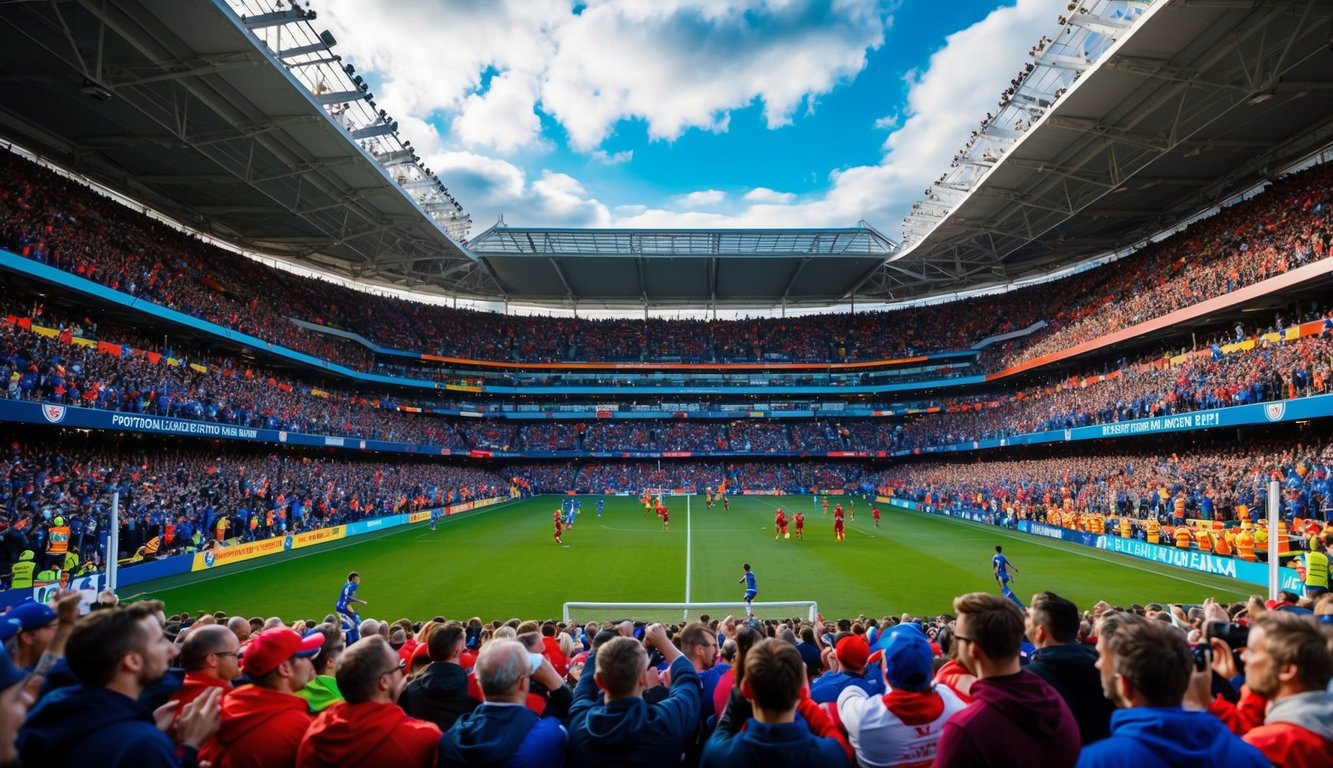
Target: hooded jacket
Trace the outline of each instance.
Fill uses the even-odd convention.
[[[136,768],[173,768],[179,765],[175,745],[155,724],[152,711],[142,704],[119,693],[107,689],[77,686],[60,689],[43,698],[29,713],[18,737],[20,764],[48,768],[85,768],[93,755],[98,766]]]
[[[806,698],[799,701],[793,722],[783,723],[764,723],[753,717],[746,718],[741,729],[739,709],[753,712],[751,707],[729,706],[704,747],[700,768],[739,768],[746,766],[769,768],[844,768],[852,764],[854,754],[838,728],[818,703]]]
[[[397,768],[431,767],[436,765],[441,732],[434,724],[407,716],[397,704],[371,701],[356,704],[340,701],[325,709],[312,723],[300,744],[296,764],[300,768],[341,768],[393,766]]]
[[[671,689],[667,699],[651,705],[638,696],[603,702],[592,674],[582,674],[576,687],[569,717],[570,766],[680,766],[686,738],[695,734],[700,708],[701,684],[698,675],[688,658],[680,655],[670,665]],[[595,652],[587,658],[585,669],[595,669]]]
[[[1077,643],[1068,643],[1036,649],[1032,657],[1032,661],[1026,668],[1043,679],[1053,687],[1069,707],[1078,725],[1082,743],[1086,745],[1105,738],[1110,734],[1110,718],[1116,707],[1104,696],[1099,672],[1095,666],[1098,656],[1095,648]]]
[[[439,742],[442,765],[475,767],[492,766],[507,768],[557,768],[563,764],[567,739],[566,731],[557,718],[540,718],[523,704],[485,703],[472,712],[461,717]]]
[[[255,768],[280,768],[293,765],[303,736],[313,720],[305,700],[297,696],[247,684],[227,694],[222,701],[220,730],[200,748],[200,761],[210,761],[214,768],[229,768],[233,766],[249,766]]]
[[[1244,741],[1258,748],[1274,765],[1286,768],[1315,768],[1333,766],[1333,694],[1326,691],[1313,691],[1285,697],[1274,702],[1269,710],[1264,724],[1249,731],[1244,737]]]
[[[950,718],[944,725],[938,745],[935,766],[1031,766],[1035,755],[1041,755],[1041,765],[1047,768],[1073,766],[1079,755],[1080,739],[1076,722],[1068,707],[1052,687],[1035,674],[1022,670],[1015,674],[977,680],[969,690],[973,703]]]
[[[1081,768],[1158,768],[1217,765],[1232,768],[1259,768],[1271,765],[1260,752],[1233,734],[1218,720],[1207,712],[1186,711],[1180,708],[1135,707],[1116,711],[1112,716],[1110,737],[1085,748],[1077,764]]]
[[[448,730],[460,716],[474,710],[481,702],[469,694],[469,674],[462,666],[449,662],[432,662],[418,678],[407,685],[399,699],[399,704],[405,712],[414,717],[434,723],[442,731]]]
[[[329,675],[319,675],[296,694],[306,701],[312,713],[317,714],[338,701],[344,700],[337,685],[336,677]]]

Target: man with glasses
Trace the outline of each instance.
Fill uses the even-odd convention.
[[[252,682],[227,694],[223,700],[221,726],[215,736],[200,749],[200,759],[211,763],[214,768],[228,768],[232,766],[289,766],[294,764],[301,739],[312,720],[306,700],[296,695],[316,676],[311,659],[322,649],[323,635],[303,637],[292,629],[281,627],[263,631],[252,637],[240,665]]]
[[[296,764],[302,768],[332,767],[345,768],[383,766],[436,766],[441,730],[432,723],[410,717],[395,703],[406,684],[405,663],[382,636],[375,635],[360,640],[347,647],[338,661],[335,675],[338,687],[346,699],[325,709],[307,731],[300,747]]]
[[[176,702],[182,708],[206,691],[216,688],[224,694],[232,689],[232,683],[239,675],[239,643],[236,636],[232,631],[221,625],[206,625],[191,630],[182,645],[180,656],[180,663],[185,672],[184,682],[181,688],[170,700]]]
[[[1075,765],[1082,741],[1076,720],[1060,695],[1046,681],[1020,667],[1019,650],[1024,631],[1024,615],[1012,601],[993,594],[974,592],[954,599],[954,609],[958,616],[953,635],[959,663],[978,679],[969,689],[974,703],[946,721],[938,745],[935,766],[1029,766],[1037,763],[1052,768]]]

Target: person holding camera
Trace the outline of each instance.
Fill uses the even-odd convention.
[[[1251,627],[1244,656],[1246,687],[1270,702],[1263,724],[1244,733],[1244,740],[1258,748],[1274,765],[1295,768],[1333,765],[1333,695],[1327,689],[1333,670],[1333,662],[1317,623],[1308,617],[1281,612],[1271,612],[1255,621]]]
[[[569,724],[570,766],[680,766],[686,738],[694,734],[700,709],[701,685],[699,676],[690,661],[672,642],[663,626],[655,623],[645,628],[643,644],[631,638],[618,637],[599,645],[586,661],[596,670],[594,675],[581,674],[575,689]],[[643,692],[649,681],[649,660],[645,645],[661,653],[669,665],[671,688],[667,698],[653,705],[643,700]]]
[[[1186,710],[1182,704],[1196,667],[1196,657],[1181,632],[1172,625],[1121,614],[1104,616],[1098,642],[1099,659],[1097,663],[1105,695],[1120,708],[1112,715],[1110,737],[1084,747],[1077,761],[1078,768],[1099,768],[1119,766],[1150,768],[1180,765],[1225,766],[1232,768],[1259,768],[1270,765],[1261,753],[1230,732],[1221,722],[1207,712]],[[1202,671],[1208,671],[1205,655]]]
[[[498,640],[483,646],[474,669],[485,701],[474,710],[461,716],[443,736],[440,743],[441,764],[452,766],[500,766],[519,765],[535,768],[546,766],[555,768],[563,764],[567,738],[566,729],[557,717],[540,717],[525,705],[531,685],[535,680],[550,690],[562,689],[564,681],[547,658],[530,652],[522,643],[512,640]]]

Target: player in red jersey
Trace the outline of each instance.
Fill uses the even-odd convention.
[[[663,530],[666,531],[669,529],[669,511],[666,506],[659,503],[658,508],[658,513],[663,523]]]
[[[841,504],[839,503],[834,506],[834,518],[843,518],[845,514],[844,510]]]
[[[795,529],[796,537],[801,540],[803,540],[803,532],[805,520],[803,513],[797,511],[794,516],[793,520]]]
[[[845,538],[844,517],[844,513],[841,505],[836,505],[834,515],[834,521],[835,541],[840,542]]]
[[[563,526],[561,516],[561,511],[557,510],[554,515],[554,539],[557,544],[563,544],[561,537]]]
[[[877,505],[872,505],[872,515],[875,527],[878,528],[880,527],[881,516],[881,512]]]
[[[775,540],[787,533],[787,529],[788,525],[785,513],[781,508],[777,508],[775,515],[774,525],[775,535]]]

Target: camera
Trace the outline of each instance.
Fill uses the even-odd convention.
[[[1225,642],[1233,651],[1242,648],[1247,647],[1248,641],[1249,628],[1233,623],[1228,623],[1220,621],[1209,621],[1205,628],[1205,638],[1210,639],[1219,639]]]
[[[1200,644],[1189,646],[1194,660],[1194,669],[1200,673],[1208,669],[1211,659],[1211,647],[1205,644]]]

